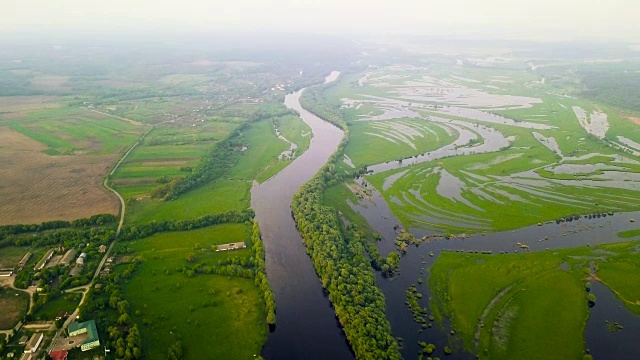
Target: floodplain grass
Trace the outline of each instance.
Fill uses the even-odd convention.
[[[3,311],[0,311],[0,329],[5,330],[12,329],[21,319],[27,312],[29,303],[29,296],[27,293],[18,290],[0,287],[0,308]]]
[[[634,230],[629,230],[621,232],[618,233],[618,237],[623,238],[631,238],[635,237],[640,236],[640,229],[632,229]]]
[[[186,232],[161,233],[129,244],[135,255],[140,257],[142,262],[135,274],[124,287],[124,296],[130,302],[132,310],[137,314],[132,317],[137,322],[145,325],[141,327],[144,351],[146,358],[164,358],[170,345],[179,340],[183,345],[185,359],[217,358],[224,359],[248,359],[259,353],[267,333],[265,309],[259,292],[252,279],[198,274],[190,278],[179,271],[187,264],[186,255],[193,252],[198,262],[210,264],[232,257],[249,257],[253,254],[249,248],[224,252],[212,252],[211,245],[243,241],[249,246],[250,226],[242,224],[224,224]],[[202,250],[196,250],[197,243]]]
[[[584,352],[584,331],[588,317],[587,294],[584,287],[590,262],[595,262],[597,269],[596,276],[616,294],[632,312],[640,313],[640,306],[633,303],[640,300],[640,275],[638,259],[638,242],[631,242],[560,250],[521,254],[470,254],[445,252],[440,255],[431,269],[430,286],[433,292],[430,304],[434,312],[441,313],[452,320],[452,325],[462,340],[466,349],[477,354],[480,358],[505,359],[541,357],[547,359],[581,359]],[[477,348],[474,340],[480,321],[482,321]]]
[[[50,300],[47,297],[47,301],[35,311],[33,315],[35,319],[52,321],[56,319],[57,314],[61,312],[66,312],[70,314],[76,309],[82,297],[82,294],[70,292],[62,294]],[[46,296],[52,296],[50,294]]]
[[[277,162],[280,154],[289,148],[289,144],[277,137],[271,121],[263,120],[253,124],[243,135],[240,140],[247,149],[242,152],[242,155],[235,166],[229,172],[229,177],[234,179],[253,180],[259,172],[263,171],[266,167]]]
[[[390,120],[370,122],[355,122],[349,124],[350,134],[350,140],[345,149],[345,153],[349,156],[356,167],[401,159],[435,150],[454,141],[454,137],[447,134],[445,130],[423,119],[401,119],[397,120]],[[415,149],[407,143],[400,140],[390,133],[395,126],[411,127],[414,131],[419,132],[420,136],[416,135],[412,138],[398,131],[403,136],[414,145]],[[379,127],[384,125],[385,129]],[[428,132],[426,128],[433,132]],[[379,136],[388,137],[386,139]]]
[[[543,102],[524,109],[507,109],[487,110],[519,121],[541,123],[556,127],[545,131],[457,118],[473,124],[481,124],[496,129],[511,140],[509,148],[498,152],[452,157],[408,167],[408,171],[388,189],[382,189],[384,179],[396,171],[376,174],[367,177],[381,193],[405,227],[436,228],[443,232],[473,232],[485,230],[506,230],[578,214],[599,212],[636,210],[640,193],[631,188],[613,188],[597,182],[603,173],[599,170],[581,174],[557,173],[552,170],[556,164],[593,164],[602,163],[623,172],[638,172],[635,165],[615,162],[613,156],[623,156],[637,161],[635,157],[615,149],[586,132],[580,125],[571,107],[580,106],[587,111],[602,110],[609,114],[611,124],[625,122],[614,109],[578,98],[566,97],[553,86],[537,83],[539,75],[516,69],[452,69],[442,64],[430,69],[428,75],[451,80],[463,86],[480,89],[491,94],[520,95],[540,98]],[[366,114],[371,109],[359,110],[341,109],[353,133],[345,152],[359,166],[362,158],[354,149],[360,149],[367,157],[367,165],[388,161],[392,152],[388,147],[374,144],[375,140],[358,136],[358,128],[386,122],[392,123],[400,120],[368,122],[356,121],[359,115]],[[352,77],[325,91],[325,96],[338,105],[342,98],[358,99],[360,95],[373,95],[371,86],[357,87],[352,84],[358,77]],[[420,81],[421,76],[414,71],[395,70],[387,73],[384,69],[373,73],[403,75],[401,79],[389,79],[375,88],[375,92],[387,92],[386,98],[402,99],[401,95],[392,93],[394,88],[406,81]],[[427,175],[437,166],[444,169],[460,181],[464,188],[460,189],[462,198],[454,199],[448,194],[438,194],[438,174]],[[564,158],[545,146],[533,136],[534,132],[555,139]],[[547,180],[555,181],[543,187],[528,187],[531,170],[541,185]],[[499,89],[484,88],[482,82],[490,82],[499,76],[511,83],[497,82]],[[450,78],[451,71],[470,79],[477,79],[479,83]],[[463,214],[469,218],[466,224],[453,214]],[[414,108],[427,117],[433,112]],[[586,187],[578,180],[594,180]],[[578,157],[597,154],[594,158],[582,159]],[[512,186],[514,176],[522,178]],[[421,100],[411,99],[416,105]],[[447,118],[451,116],[432,114]],[[610,133],[616,129],[612,124]]]

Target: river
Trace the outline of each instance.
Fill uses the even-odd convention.
[[[303,90],[285,96],[285,105],[299,113],[302,120],[312,129],[313,136],[309,149],[276,175],[261,184],[255,183],[252,188],[252,205],[262,232],[262,236],[265,247],[267,276],[275,296],[277,308],[276,317],[277,324],[270,333],[262,352],[263,357],[270,360],[307,359],[328,359],[337,360],[354,358],[327,295],[324,291],[310,259],[306,253],[301,237],[295,226],[290,207],[295,193],[307,181],[324,165],[330,156],[337,148],[344,134],[343,131],[302,108],[299,101]],[[339,75],[337,71],[326,77],[326,82],[335,81]]]

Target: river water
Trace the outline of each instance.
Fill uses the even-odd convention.
[[[303,109],[298,101],[304,89],[285,96],[285,105],[299,113],[301,118],[312,130],[313,136],[309,149],[278,174],[261,184],[254,183],[252,190],[252,206],[261,229],[266,252],[266,263],[267,275],[274,293],[277,307],[276,318],[277,323],[270,333],[261,355],[269,360],[308,359],[354,359],[343,332],[336,319],[334,311],[306,252],[300,235],[295,226],[290,207],[294,195],[304,182],[309,180],[326,162],[330,156],[337,148],[343,136],[343,131]],[[326,82],[335,81],[340,73],[334,72],[326,78]]]

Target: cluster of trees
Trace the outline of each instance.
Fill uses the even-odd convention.
[[[135,270],[138,263],[134,262],[127,266],[125,270],[116,274],[111,274],[101,280],[102,288],[92,287],[86,296],[85,302],[80,306],[79,317],[83,319],[94,319],[98,326],[99,331],[107,330],[108,340],[105,345],[110,348],[114,348],[117,358],[130,360],[143,358],[141,335],[137,325],[133,323],[130,313],[129,303],[121,297],[120,287],[124,280],[128,279]]]
[[[115,237],[115,230],[112,228],[100,228],[96,227],[88,229],[62,229],[34,234],[30,236],[13,235],[8,237],[3,240],[7,245],[22,246],[39,246],[37,247],[59,245],[69,248],[79,246],[83,244],[90,243],[107,244]]]
[[[254,222],[252,229],[252,235],[251,237],[256,267],[255,278],[255,283],[262,293],[266,308],[267,316],[267,324],[274,325],[276,321],[276,306],[275,299],[266,274],[264,245],[261,239],[261,233],[257,222]]]
[[[358,359],[400,359],[399,346],[392,334],[390,325],[385,316],[385,296],[376,285],[374,273],[366,256],[365,249],[361,241],[345,241],[340,230],[339,220],[334,210],[323,205],[323,195],[325,188],[342,179],[336,173],[334,165],[338,154],[342,153],[347,140],[343,140],[337,151],[319,173],[303,186],[295,196],[292,205],[293,214],[305,245],[323,285],[328,291],[337,316]]]
[[[211,214],[192,220],[167,220],[158,222],[154,221],[141,225],[124,225],[118,238],[123,241],[129,241],[144,238],[160,232],[177,231],[184,231],[196,229],[224,223],[244,223],[252,220],[256,213],[251,209],[247,209],[242,211],[233,210],[217,214]]]
[[[49,221],[38,224],[20,224],[0,226],[0,247],[12,245],[17,245],[10,240],[6,239],[15,239],[14,235],[17,235],[31,233],[38,233],[47,231],[67,228],[80,229],[85,229],[93,227],[102,227],[111,224],[115,224],[118,220],[116,216],[109,214],[100,214],[85,218],[77,219],[71,222],[59,220],[53,221]]]
[[[176,342],[169,346],[167,354],[167,360],[181,360],[183,357],[183,347],[181,342],[180,341],[176,341]]]
[[[325,98],[324,91],[336,85],[336,82],[325,84],[307,88],[303,93],[300,99],[300,102],[303,107],[318,116],[344,130],[347,128],[344,120],[338,109]]]
[[[628,110],[640,111],[640,102],[638,102],[637,94],[640,90],[640,73],[618,69],[601,69],[595,70],[585,70],[579,72],[581,79],[586,88],[581,95],[606,104],[620,107]]]

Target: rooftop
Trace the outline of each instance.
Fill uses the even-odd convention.
[[[73,322],[69,325],[68,329],[70,333],[81,329],[86,328],[88,337],[83,343],[89,343],[99,339],[97,328],[94,320],[89,320],[81,323]]]

